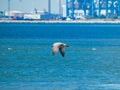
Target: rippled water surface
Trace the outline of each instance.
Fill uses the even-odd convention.
[[[120,88],[120,40],[118,39],[0,39],[0,90],[53,90],[119,90]],[[52,56],[52,50],[51,52],[52,45],[53,43],[59,41],[66,43],[70,45],[71,46],[65,49],[66,53],[64,58],[58,52],[56,56]]]

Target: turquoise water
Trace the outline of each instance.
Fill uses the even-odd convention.
[[[4,23],[0,23],[0,90],[120,90],[120,25],[118,24],[80,24],[28,24]],[[56,56],[53,56],[51,51],[53,42],[63,42],[71,46],[65,49],[66,53],[64,59],[58,52]]]
[[[0,74],[0,90],[53,90],[119,90],[120,86],[120,53],[119,55],[120,47],[120,40],[116,39],[110,40],[112,39],[103,39],[105,40],[97,39],[78,39],[80,40],[72,39],[73,40],[65,39],[58,40],[52,39],[1,39],[0,42]],[[52,47],[53,42],[55,42],[58,41],[64,42],[70,45],[70,47],[66,48],[66,54],[64,58],[58,52],[56,56],[52,56],[51,45]],[[94,47],[97,50],[93,50]]]

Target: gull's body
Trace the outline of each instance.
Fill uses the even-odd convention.
[[[60,42],[56,42],[55,44],[54,42],[52,49],[53,55],[54,55],[58,52],[56,51],[60,51],[61,54],[64,58],[65,52],[64,48],[67,47],[68,47],[68,45]]]

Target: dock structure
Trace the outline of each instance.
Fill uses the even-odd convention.
[[[66,0],[66,13],[67,17],[73,18],[75,17],[77,13],[75,12],[79,12],[79,16],[80,14],[84,14],[83,15],[84,17],[88,16],[95,17],[95,16],[100,17],[104,15],[106,18],[116,16],[120,16],[120,0]],[[83,13],[82,12],[83,10]]]

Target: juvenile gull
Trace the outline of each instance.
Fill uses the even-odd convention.
[[[64,47],[65,48],[66,47],[70,47],[68,45],[60,42],[57,42],[53,44],[52,51],[53,55],[54,55],[57,53],[58,49],[63,57],[64,57],[65,53]]]

